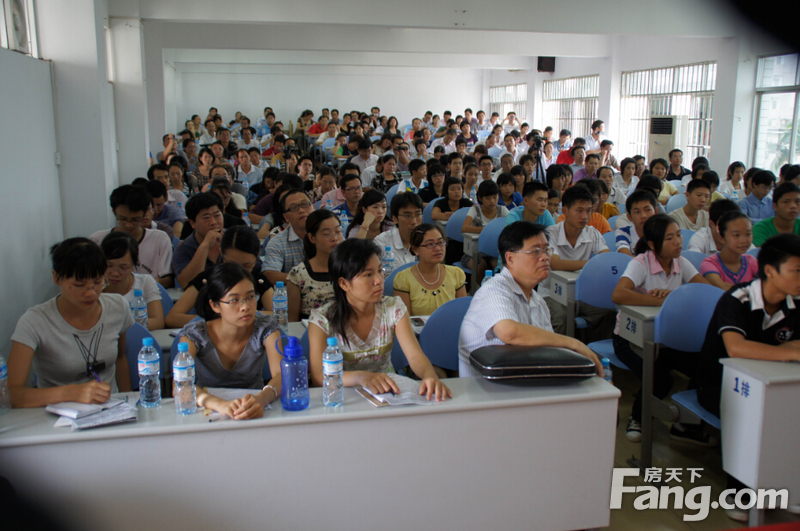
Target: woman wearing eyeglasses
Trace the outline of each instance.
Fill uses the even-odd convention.
[[[188,343],[189,353],[196,359],[197,405],[227,415],[236,421],[261,417],[265,407],[279,396],[281,384],[280,362],[282,357],[277,350],[276,343],[280,336],[278,324],[273,316],[257,314],[256,309],[258,295],[252,275],[236,263],[225,263],[215,267],[205,287],[200,291],[196,305],[197,313],[203,320],[188,323],[179,333],[180,341]],[[252,389],[253,393],[246,394],[241,398],[228,401],[209,393],[206,388]],[[265,385],[261,375],[265,361],[269,363],[272,379]]]
[[[306,234],[303,240],[303,245],[305,257],[301,263],[292,268],[287,277],[287,285],[289,321],[295,322],[308,318],[312,310],[316,309],[333,299],[333,289],[328,269],[328,264],[330,255],[343,238],[340,221],[332,211],[326,210],[319,210],[311,213],[306,220]]]
[[[130,391],[130,374],[125,352],[125,333],[134,323],[128,302],[120,295],[103,293],[107,261],[99,246],[87,238],[70,238],[52,247],[51,252],[53,280],[59,289],[58,295],[47,301],[31,308],[19,319],[11,339],[12,345],[8,360],[8,384],[13,408],[40,407],[66,401],[101,404],[110,398],[111,392]],[[37,380],[37,388],[26,387],[34,361]]]
[[[133,273],[133,269],[138,263],[138,245],[136,241],[130,234],[122,232],[111,232],[102,241],[100,246],[107,262],[107,268],[105,276],[107,284],[102,293],[115,293],[123,296],[129,305],[135,300],[134,291],[140,289],[147,304],[148,315],[147,326],[150,331],[165,328],[165,322],[161,300],[161,293],[154,278],[150,275]]]
[[[432,224],[423,224],[412,230],[410,252],[418,257],[418,262],[411,267],[398,272],[394,279],[393,287],[395,296],[400,298],[413,316],[430,315],[439,307],[450,300],[467,296],[465,273],[460,268],[444,265],[446,241],[444,235],[438,227]]]

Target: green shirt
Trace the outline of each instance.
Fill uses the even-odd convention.
[[[777,229],[774,224],[774,216],[763,220],[754,225],[753,230],[753,245],[760,247],[770,238],[779,234]],[[796,220],[795,221],[793,233],[796,235],[800,235],[800,219]]]

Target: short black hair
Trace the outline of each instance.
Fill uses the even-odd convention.
[[[695,190],[699,188],[703,188],[710,191],[711,185],[706,181],[702,179],[692,179],[688,184],[686,188],[686,193],[691,194]]]
[[[719,186],[720,182],[719,176],[716,172],[712,170],[708,170],[701,176],[701,180],[705,181],[711,186]]]
[[[358,151],[365,150],[372,148],[372,143],[370,139],[366,138],[363,138],[359,141],[358,146]]]
[[[221,213],[224,211],[224,206],[221,197],[215,193],[211,192],[207,192],[197,194],[190,198],[185,207],[187,218],[194,222],[201,211],[217,206]]]
[[[155,170],[161,170],[168,173],[169,169],[165,163],[158,163],[151,166],[150,167],[147,172],[147,178],[151,181],[155,179],[154,174]]]
[[[528,197],[534,195],[536,192],[541,191],[548,192],[548,188],[545,184],[538,181],[531,181],[524,184],[523,188],[522,197]]]
[[[420,159],[414,159],[409,162],[408,167],[409,172],[413,174],[414,172],[418,171],[421,167],[426,165],[424,160]]]
[[[764,185],[772,185],[776,182],[776,178],[773,172],[766,170],[760,170],[753,174],[751,181],[751,186]]]
[[[516,221],[506,226],[501,232],[498,238],[498,246],[499,256],[503,265],[507,265],[506,256],[507,253],[521,250],[524,245],[525,240],[535,237],[545,232],[545,228],[543,225],[527,221]]]
[[[716,225],[721,217],[728,212],[737,211],[742,211],[735,201],[728,199],[719,199],[711,204],[709,208],[709,220]]]
[[[159,181],[154,180],[152,181],[148,181],[145,186],[145,190],[149,193],[152,199],[153,198],[167,197],[167,188],[163,183]]]
[[[110,198],[110,205],[112,210],[116,210],[117,207],[124,206],[131,212],[146,212],[152,203],[152,198],[146,191],[139,187],[131,185],[124,185],[112,191]]]
[[[50,250],[53,271],[57,279],[66,279],[73,278],[77,281],[93,280],[103,276],[107,268],[107,261],[101,249],[95,242],[83,237],[76,237],[67,239],[52,246]]]
[[[553,164],[547,168],[546,173],[546,179],[548,188],[553,188],[553,182],[556,178],[565,177],[567,176],[567,172],[564,167],[564,165],[558,164]]]
[[[778,203],[783,196],[790,193],[800,193],[800,188],[795,183],[791,182],[785,182],[778,186],[777,186],[773,192],[773,196],[772,200],[774,205]]]
[[[656,197],[660,194],[663,188],[663,182],[657,177],[651,174],[645,174],[640,178],[639,182],[636,186],[636,190],[644,189],[651,190],[655,192]]]
[[[391,209],[392,217],[399,217],[400,210],[410,205],[416,207],[421,210],[423,209],[423,204],[422,200],[418,195],[411,192],[402,192],[397,194],[392,198],[391,205]]]
[[[359,184],[363,184],[359,175],[351,174],[342,174],[339,178],[339,188],[344,189],[346,184],[347,183],[353,180],[358,180]]]
[[[771,237],[762,245],[758,255],[758,277],[763,281],[767,280],[766,271],[766,266],[771,266],[778,270],[790,257],[800,257],[800,236],[792,234],[781,234]]]
[[[508,184],[512,184],[512,185],[516,186],[516,181],[513,175],[507,172],[502,172],[498,177],[496,181],[498,187]]]
[[[704,164],[698,164],[693,166],[691,173],[692,179],[696,179],[699,172],[701,171],[705,172],[710,170],[709,169],[708,165]]]
[[[797,178],[800,174],[800,165],[795,164],[788,167],[784,172],[784,181],[791,181]]]
[[[635,204],[642,202],[647,202],[652,205],[652,206],[657,213],[658,207],[657,199],[649,189],[636,189],[627,197],[625,205],[627,213],[631,212]]]
[[[103,239],[100,246],[106,260],[113,260],[122,258],[129,252],[134,266],[138,265],[138,244],[135,238],[126,232],[118,231],[110,231]]]
[[[482,198],[491,196],[495,195],[499,195],[499,185],[492,180],[483,180],[479,185],[477,191],[477,197],[480,203]]]
[[[562,208],[570,208],[571,206],[579,201],[586,201],[591,205],[595,202],[592,194],[586,186],[574,186],[569,188],[563,193],[562,200]]]

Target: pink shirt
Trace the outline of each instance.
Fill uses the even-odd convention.
[[[754,256],[746,254],[741,256],[741,264],[738,272],[734,273],[727,268],[722,261],[718,253],[704,259],[701,264],[700,272],[704,277],[710,273],[714,273],[718,274],[723,282],[734,284],[744,283],[748,283],[756,278],[758,270],[758,264],[757,260]]]

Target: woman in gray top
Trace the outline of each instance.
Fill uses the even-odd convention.
[[[51,248],[53,279],[60,291],[57,296],[28,310],[19,320],[12,336],[12,345],[8,362],[8,383],[13,407],[39,407],[66,401],[85,403],[104,403],[114,391],[131,391],[129,368],[125,354],[125,333],[134,323],[128,302],[119,294],[103,294],[107,262],[99,246],[87,238],[70,238]],[[37,378],[37,388],[25,387],[32,366]]]
[[[197,314],[204,320],[192,322],[183,327],[179,335],[180,341],[188,343],[190,354],[196,359],[197,391],[197,405],[221,413],[238,420],[262,417],[264,408],[279,396],[281,384],[280,362],[282,358],[275,345],[281,334],[274,316],[256,315],[256,305],[258,296],[252,275],[236,263],[223,263],[215,267],[206,285],[198,295],[196,306]],[[254,389],[254,394],[246,394],[243,398],[227,401],[208,393],[204,387],[216,387]],[[266,357],[273,377],[266,386],[263,381],[262,373]]]

